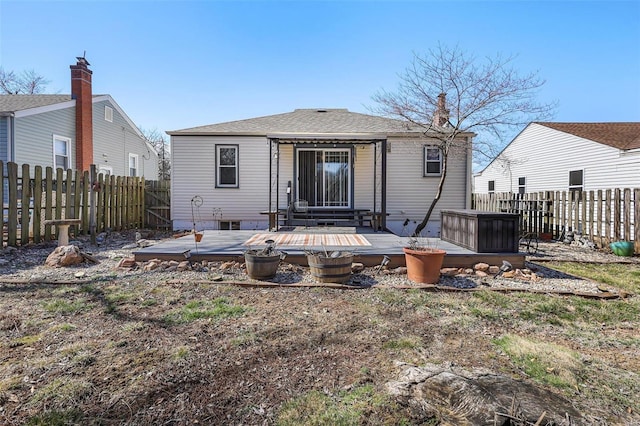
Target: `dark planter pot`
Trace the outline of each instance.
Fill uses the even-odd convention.
[[[277,252],[267,255],[249,251],[245,253],[245,261],[247,273],[251,279],[264,280],[273,278],[276,274],[280,261],[283,257],[283,253]]]
[[[428,248],[420,249],[411,249],[406,247],[402,249],[405,253],[405,257],[408,279],[416,283],[433,284],[437,283],[440,278],[440,272],[446,251],[439,249]]]

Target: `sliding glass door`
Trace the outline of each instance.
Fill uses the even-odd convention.
[[[350,149],[298,149],[297,154],[297,174],[298,178],[297,193],[297,198],[308,201],[309,206],[322,207],[350,207],[351,176]]]

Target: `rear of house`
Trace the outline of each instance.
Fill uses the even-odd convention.
[[[317,213],[316,224],[339,225],[340,211],[364,211],[378,215],[384,228],[401,235],[408,235],[422,219],[436,191],[442,166],[439,151],[434,148],[435,140],[397,120],[350,112],[344,109],[300,109],[289,113],[168,132],[171,136],[172,166],[172,217],[174,229],[262,229],[269,227],[267,211],[287,211],[295,201],[301,200]],[[470,204],[470,177],[471,149],[450,161],[444,194],[427,229],[428,235],[439,235],[439,210],[468,208]]]
[[[640,123],[555,123],[535,122],[529,124],[486,168],[474,177],[474,192],[479,194],[509,192],[522,194],[543,191],[586,191],[611,188],[640,188]]]

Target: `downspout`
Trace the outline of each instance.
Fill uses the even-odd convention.
[[[378,140],[373,143],[374,154],[373,158],[374,162],[373,166],[374,165],[373,169],[374,173],[373,186],[373,212],[375,213],[377,209],[377,148]]]

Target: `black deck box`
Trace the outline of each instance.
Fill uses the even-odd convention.
[[[477,253],[519,253],[519,214],[471,210],[447,210],[441,212],[441,240],[446,241],[471,250]]]

